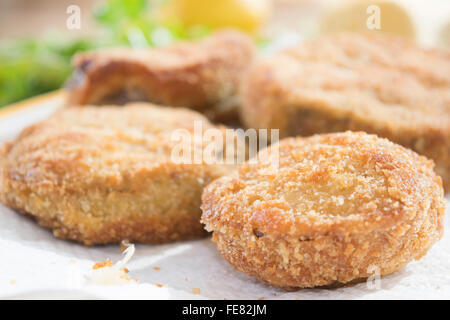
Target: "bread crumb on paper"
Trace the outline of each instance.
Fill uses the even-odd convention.
[[[112,261],[108,259],[107,259],[104,261],[95,263],[93,267],[91,268],[94,270],[95,270],[106,267],[112,267],[113,265]]]
[[[195,294],[200,294],[201,292],[202,291],[198,288],[192,288],[192,293]]]
[[[128,276],[129,270],[124,266],[131,258],[134,254],[135,250],[134,244],[131,244],[122,242],[122,246],[127,246],[125,250],[122,251],[124,257],[116,263],[114,264],[109,258],[104,261],[95,263],[92,268],[92,272],[89,278],[89,282],[92,284],[101,285],[115,285],[124,284],[132,282],[137,282],[138,279]]]

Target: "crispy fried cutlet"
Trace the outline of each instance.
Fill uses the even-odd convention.
[[[236,31],[220,31],[200,42],[185,42],[166,47],[155,49],[108,49],[78,54],[74,59],[73,65],[75,69],[72,79],[68,84],[68,105],[76,104],[83,105],[121,104],[132,101],[147,101],[166,105],[188,107],[202,112],[214,121],[226,121],[230,118],[237,117],[237,89],[242,75],[252,60],[255,50],[252,40],[245,35]]]
[[[194,134],[194,122],[201,123],[203,130],[214,128],[221,134],[225,128],[211,125],[205,117],[194,111],[181,108],[168,108],[142,103],[129,105],[122,108],[112,107],[70,107],[61,109],[48,119],[27,128],[13,141],[4,145],[0,152],[0,199],[5,205],[34,217],[42,225],[53,230],[56,237],[78,241],[86,245],[115,243],[125,240],[154,244],[205,236],[204,231],[199,221],[201,213],[200,206],[202,189],[211,181],[229,172],[235,166],[217,163],[207,164],[202,157],[198,162],[192,158],[192,164],[173,158],[173,150],[183,142],[172,135],[176,128],[192,135],[188,150],[204,150],[209,145]]]
[[[363,133],[346,132],[317,135],[306,138],[287,138],[262,151],[266,158],[278,157],[278,161],[270,161],[253,164],[247,163],[240,166],[238,171],[218,179],[206,187],[202,197],[202,222],[206,224],[206,229],[213,232],[213,240],[224,257],[237,269],[278,287],[293,288],[343,284],[374,275],[384,275],[396,271],[414,259],[420,259],[436,241],[442,237],[445,205],[441,178],[433,172],[433,162],[408,149],[376,136]]]
[[[301,135],[306,136],[317,133],[337,132],[349,130],[373,133],[412,149],[434,160],[437,173],[442,176],[446,189],[450,191],[450,53],[446,51],[423,49],[399,39],[372,35],[341,34],[306,43],[255,63],[250,69],[242,84],[242,97],[243,105],[241,116],[245,126],[259,128],[279,128],[281,137]]]

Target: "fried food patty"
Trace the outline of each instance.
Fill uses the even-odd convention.
[[[52,229],[56,237],[78,241],[86,245],[114,243],[124,240],[153,244],[198,237],[206,234],[199,220],[201,215],[200,205],[202,189],[211,181],[229,172],[235,166],[222,164],[207,164],[202,160],[196,164],[185,164],[172,161],[172,150],[181,143],[171,136],[176,128],[193,134],[195,121],[201,121],[203,129],[216,128],[223,132],[225,128],[212,126],[205,117],[189,109],[160,107],[144,103],[135,103],[122,108],[112,107],[63,108],[46,121],[28,127],[13,141],[4,145],[0,152],[0,199],[5,205],[32,216],[43,226]],[[208,145],[194,136],[191,143],[192,150],[204,150]]]
[[[409,148],[436,161],[436,172],[442,176],[446,189],[450,191],[450,55],[449,51],[425,50],[399,39],[370,35],[342,34],[306,43],[254,64],[243,81],[242,90],[243,107],[241,116],[244,124],[249,127],[260,128],[279,128],[281,137],[302,135],[307,136],[317,133],[340,132],[348,130],[373,133]]]
[[[237,104],[236,97],[238,85],[243,72],[248,66],[255,52],[255,48],[251,39],[242,33],[235,31],[222,31],[215,34],[198,43],[186,42],[158,49],[110,49],[78,54],[74,60],[74,75],[68,85],[69,90],[68,105],[78,104],[83,105],[121,104],[132,101],[147,101],[166,105],[187,107],[201,111],[214,120],[226,120],[238,112],[234,109]]]
[[[218,179],[206,187],[202,197],[202,222],[206,224],[206,229],[213,232],[213,240],[224,257],[237,269],[275,286],[285,288],[310,287],[341,284],[371,276],[378,272],[382,275],[392,273],[414,259],[420,259],[434,243],[442,237],[445,206],[441,178],[434,173],[432,161],[392,142],[364,133],[347,132],[318,135],[307,138],[287,138],[262,151],[268,159],[278,157],[278,167],[275,161],[267,161],[252,165],[247,163],[239,167],[238,171]]]

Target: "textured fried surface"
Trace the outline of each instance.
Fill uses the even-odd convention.
[[[260,128],[279,128],[281,137],[352,130],[373,133],[410,148],[434,160],[436,164],[436,171],[443,177],[444,185],[450,191],[450,53],[446,51],[420,49],[399,39],[351,34],[343,34],[306,43],[254,64],[243,81],[242,92],[243,109],[241,118],[246,126]]]
[[[213,231],[213,240],[225,258],[239,270],[278,287],[309,287],[339,284],[370,276],[378,267],[381,275],[392,273],[412,260],[421,258],[433,244],[442,237],[445,206],[441,178],[433,172],[433,162],[385,139],[363,133],[348,132],[313,136],[309,138],[287,138],[263,151],[269,159],[279,154],[279,166],[270,163],[244,164],[236,172],[218,179],[205,188],[202,198],[202,220],[208,231]]]
[[[78,241],[87,245],[119,242],[124,239],[147,243],[159,243],[202,236],[205,232],[199,222],[201,212],[200,207],[202,188],[212,180],[230,171],[233,166],[198,164],[177,164],[171,161],[171,151],[178,142],[170,138],[174,129],[185,129],[192,134],[195,120],[202,121],[204,130],[213,127],[202,115],[190,110],[179,108],[175,109],[142,103],[130,105],[123,108],[111,107],[64,108],[47,120],[27,128],[13,141],[4,145],[0,154],[0,200],[6,205],[35,217],[40,224],[53,230],[54,236]],[[197,139],[193,139],[194,148],[204,148]]]
[[[254,54],[255,49],[251,40],[245,35],[236,31],[221,31],[197,43],[186,42],[163,48],[155,49],[125,49],[103,50],[79,54],[74,60],[75,73],[69,85],[68,105],[79,104],[120,104],[132,101],[146,101],[174,106],[183,106],[202,111],[215,120],[227,120],[227,116],[232,116],[235,105],[237,87],[243,72],[248,66]]]

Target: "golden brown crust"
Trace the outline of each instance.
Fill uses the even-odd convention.
[[[202,220],[208,231],[213,231],[213,239],[226,259],[239,270],[279,287],[310,287],[345,283],[372,275],[373,267],[378,267],[382,276],[397,270],[412,260],[422,257],[432,245],[442,237],[445,206],[441,178],[433,172],[433,162],[385,139],[363,133],[346,132],[301,138],[287,138],[263,151],[269,157],[279,156],[279,166],[274,162],[241,165],[236,173],[217,179],[204,189],[202,200]]]
[[[121,104],[132,101],[147,101],[166,105],[187,107],[202,111],[214,120],[229,117],[233,111],[236,104],[236,91],[242,74],[249,64],[255,52],[254,46],[250,38],[236,31],[223,31],[215,34],[198,43],[180,43],[168,47],[156,49],[125,49],[103,50],[79,54],[74,58],[74,66],[76,70],[69,86],[68,105],[101,104]]]
[[[446,51],[420,49],[413,45],[398,39],[371,35],[342,34],[303,44],[257,63],[252,67],[243,81],[242,90],[242,120],[246,126],[258,128],[279,128],[281,137],[301,135],[306,136],[317,133],[338,132],[349,130],[373,133],[410,148],[434,160],[436,164],[436,172],[442,176],[446,188],[450,191],[450,53]]]
[[[178,142],[172,139],[171,135],[174,129],[184,129],[191,133],[194,129],[194,121],[201,121],[204,129],[215,128],[202,115],[190,110],[179,108],[175,109],[142,103],[129,105],[123,108],[111,107],[64,108],[45,121],[28,127],[12,142],[4,145],[0,154],[0,200],[6,205],[35,217],[40,224],[51,229],[57,237],[78,241],[87,245],[113,243],[125,240],[148,243],[160,243],[203,236],[205,232],[199,222],[201,194],[205,185],[233,169],[231,165],[209,165],[203,162],[198,164],[179,164],[172,162],[171,151]],[[196,147],[203,148],[197,140],[193,138]]]

